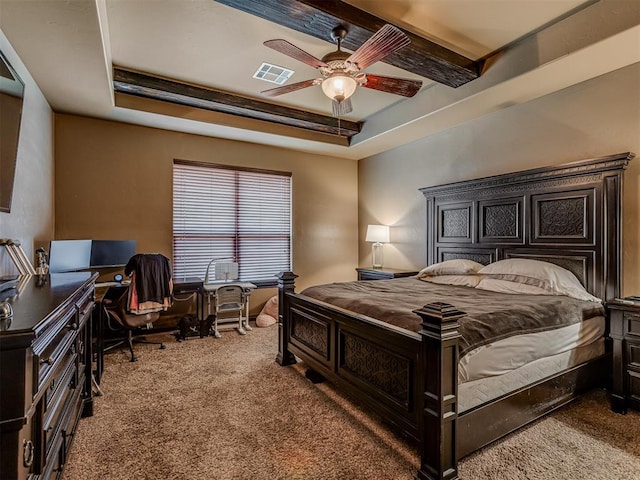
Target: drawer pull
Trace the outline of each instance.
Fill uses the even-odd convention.
[[[51,365],[54,363],[52,358],[50,357],[46,357],[48,358],[41,359],[40,362],[41,365],[45,364],[47,365]]]
[[[23,440],[23,463],[24,467],[29,467],[33,464],[34,456],[34,446],[31,440]]]

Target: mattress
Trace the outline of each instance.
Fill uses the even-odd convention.
[[[582,346],[591,344],[604,336],[605,328],[605,317],[599,316],[581,322],[556,329],[513,336],[476,348],[460,359],[458,373],[459,382],[462,383],[488,377],[506,374],[540,358],[549,357]]]
[[[558,354],[541,358],[501,375],[483,378],[459,384],[458,396],[459,400],[457,412],[461,413],[521,388],[539,381],[564,370],[604,355],[605,351],[604,337],[596,341]]]

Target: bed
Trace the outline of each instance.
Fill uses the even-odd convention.
[[[610,345],[602,340],[596,346],[541,358],[536,373],[518,374],[519,367],[487,378],[467,378],[459,385],[460,375],[470,351],[493,342],[471,346],[464,329],[472,316],[456,303],[463,303],[460,287],[447,295],[446,291],[428,304],[397,306],[396,310],[410,310],[417,320],[417,329],[400,322],[396,325],[377,319],[368,310],[357,311],[315,298],[313,292],[295,293],[295,274],[283,271],[279,276],[278,364],[286,366],[301,360],[319,377],[328,379],[407,436],[420,442],[421,462],[416,479],[456,480],[458,459],[569,402],[588,389],[606,385],[610,377]],[[489,266],[520,259],[546,262],[571,272],[589,294],[604,300],[621,295],[621,228],[623,171],[634,154],[624,153],[580,162],[420,189],[426,200],[427,263],[431,265],[454,260],[466,260]],[[410,292],[418,279],[369,280],[379,291],[388,283]],[[485,302],[500,308],[511,300],[492,297]],[[363,282],[350,282],[357,291]],[[519,349],[517,341],[510,349]]]

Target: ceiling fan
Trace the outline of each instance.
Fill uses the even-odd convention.
[[[315,57],[283,39],[267,40],[264,45],[319,70],[321,77],[263,91],[263,95],[271,97],[277,96],[315,85],[320,85],[324,93],[332,100],[333,114],[338,116],[350,113],[352,109],[350,98],[358,86],[409,97],[414,96],[422,86],[422,81],[369,74],[361,71],[369,66],[409,44],[410,40],[401,30],[389,23],[381,28],[352,54],[341,51],[341,43],[348,33],[346,27],[340,26],[333,29],[331,37],[337,42],[337,50],[329,53],[321,59]]]

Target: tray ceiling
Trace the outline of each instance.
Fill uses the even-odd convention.
[[[384,151],[495,110],[527,101],[638,61],[638,19],[632,2],[563,0],[554,1],[522,0],[499,2],[484,0],[393,0],[305,1],[165,0],[146,1],[128,0],[0,0],[0,26],[55,110],[174,130],[280,146],[355,159]],[[303,10],[329,4],[334,11],[311,15],[315,18],[330,16],[342,18],[352,28],[354,42],[376,31],[375,21],[395,24],[413,36],[412,48],[433,44],[464,64],[452,68],[465,70],[464,62],[470,62],[472,72],[487,58],[480,77],[456,88],[432,81],[421,71],[397,62],[401,67],[379,61],[366,70],[373,74],[423,80],[422,90],[412,99],[360,87],[352,97],[353,112],[341,120],[348,135],[334,135],[330,101],[318,87],[311,87],[267,100],[260,92],[274,86],[252,77],[263,61],[295,70],[287,84],[317,77],[317,70],[262,45],[267,39],[282,38],[319,58],[336,48],[327,40],[297,30],[288,18],[285,26],[225,4],[255,5],[289,5]],[[216,92],[245,102],[241,115],[209,108],[211,100],[196,97],[186,103],[166,98],[171,92],[166,85]],[[152,95],[139,95],[146,86],[134,86],[129,76],[127,88],[114,68],[145,75],[146,81],[167,82]],[[294,125],[273,121],[264,110],[253,119],[247,104],[264,104],[290,118]],[[579,28],[590,21],[599,26],[588,35],[579,35]],[[306,115],[318,121],[312,129],[300,126]],[[429,54],[409,55],[410,61],[417,64]],[[613,12],[617,15],[615,25],[604,25]],[[368,27],[357,24],[369,18]],[[114,80],[122,85],[114,92]]]

